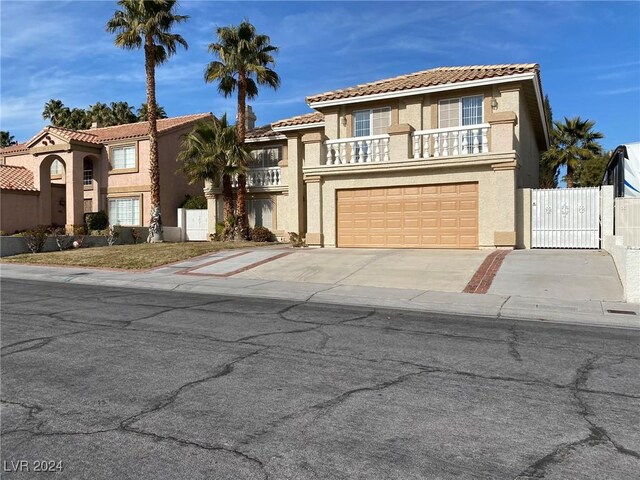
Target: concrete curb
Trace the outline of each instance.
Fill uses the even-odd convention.
[[[467,315],[508,320],[531,321],[600,327],[640,329],[640,305],[636,304],[587,300],[581,301],[485,294],[455,293],[405,289],[383,288],[296,282],[283,282],[243,278],[209,278],[153,272],[108,271],[84,268],[31,266],[4,264],[0,266],[0,276],[4,278],[41,281],[169,291],[214,295],[247,296],[304,302],[347,305],[397,309],[461,316]],[[630,313],[611,313],[610,310]]]

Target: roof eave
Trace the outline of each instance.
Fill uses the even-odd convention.
[[[516,74],[470,81],[436,85],[389,92],[365,95],[322,101],[309,101],[309,96],[306,103],[312,108],[319,108],[380,100],[439,92],[482,86],[532,79],[536,79],[536,72],[528,72],[526,73]]]
[[[281,135],[266,136],[247,138],[245,140],[246,143],[256,143],[261,142],[276,141],[285,140],[288,138],[284,135],[280,134]]]
[[[272,130],[276,132],[281,132],[297,130],[303,129],[320,128],[325,126],[325,121],[321,122],[318,122],[305,124],[293,125],[278,127],[272,127]]]

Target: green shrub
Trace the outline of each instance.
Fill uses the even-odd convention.
[[[262,226],[258,226],[250,230],[250,240],[257,242],[270,242],[275,241],[275,235],[267,228]]]
[[[105,235],[108,246],[113,246],[117,240],[120,235],[120,231],[119,230],[116,226],[110,225],[108,229],[107,228],[106,233]]]
[[[51,235],[54,239],[59,250],[62,251],[71,247],[72,237],[67,234],[64,228],[60,227],[55,228],[53,227],[49,229]]]
[[[140,232],[136,229],[135,228],[131,228],[131,234],[133,241],[134,245],[137,244],[141,237],[141,236]]]
[[[105,230],[108,226],[109,220],[107,214],[102,210],[97,212],[85,213],[85,222],[88,230]]]
[[[26,242],[29,249],[32,253],[40,253],[44,246],[45,242],[49,235],[49,226],[43,225],[39,225],[33,229],[25,231],[22,235]]]
[[[203,196],[196,196],[186,195],[184,200],[180,207],[186,209],[207,209],[207,199]]]
[[[305,237],[295,232],[288,232],[291,245],[296,248],[306,247],[306,242]]]
[[[5,231],[1,230],[0,231],[0,236],[8,236],[8,235]]]
[[[82,236],[87,234],[87,228],[85,225],[79,224],[81,225],[75,224],[77,225],[72,225],[73,235],[75,235]]]

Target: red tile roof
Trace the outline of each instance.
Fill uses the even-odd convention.
[[[314,123],[319,123],[324,121],[324,115],[320,112],[311,112],[309,113],[278,121],[273,123],[271,127],[275,128],[293,126],[313,124]]]
[[[17,145],[0,149],[0,155],[28,152],[28,145],[45,132],[49,132],[68,141],[74,140],[97,145],[117,140],[131,138],[142,137],[148,135],[148,122],[138,122],[136,123],[82,130],[74,130],[66,128],[53,126],[47,126],[28,141]],[[158,134],[166,133],[175,129],[206,118],[214,118],[212,113],[201,113],[157,120]]]
[[[307,97],[307,102],[311,104],[318,102],[400,91],[418,88],[506,76],[524,73],[537,73],[539,69],[539,64],[505,64],[501,65],[484,65],[449,67],[441,67],[381,80],[348,88],[323,93]]]
[[[8,154],[11,153],[15,153],[28,152],[27,143],[25,142],[26,143],[21,143],[6,147],[0,149],[0,155]]]
[[[38,191],[34,185],[34,176],[32,172],[25,167],[4,165],[0,165],[0,189],[30,191]]]
[[[272,130],[272,125],[266,125],[259,127],[255,128],[246,132],[245,137],[247,140],[256,139],[254,138],[275,137],[281,134]]]
[[[117,140],[145,136],[148,134],[149,126],[148,122],[139,122],[135,123],[77,131],[77,132],[95,136],[98,142],[102,143]],[[212,113],[202,113],[198,114],[187,115],[157,120],[158,133],[164,133],[188,124],[207,118],[214,118]]]

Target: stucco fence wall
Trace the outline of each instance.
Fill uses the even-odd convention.
[[[3,230],[6,234],[11,235],[17,231],[32,228],[34,223],[34,219],[38,219],[39,209],[39,192],[14,191],[10,190],[2,190],[0,198],[0,230]]]
[[[16,237],[2,236],[0,239],[0,257],[10,256],[25,253],[31,253],[24,238],[17,236]],[[104,236],[96,236],[89,235],[85,236],[82,248],[107,246],[107,241]],[[118,245],[133,244],[133,238],[131,234],[132,227],[119,227],[120,234],[115,244]],[[180,242],[181,235],[179,227],[163,227],[164,239],[168,242]],[[54,238],[50,236],[46,241],[42,252],[51,252],[59,250]],[[148,235],[148,227],[135,227],[140,234],[140,238],[138,242],[145,242]]]

